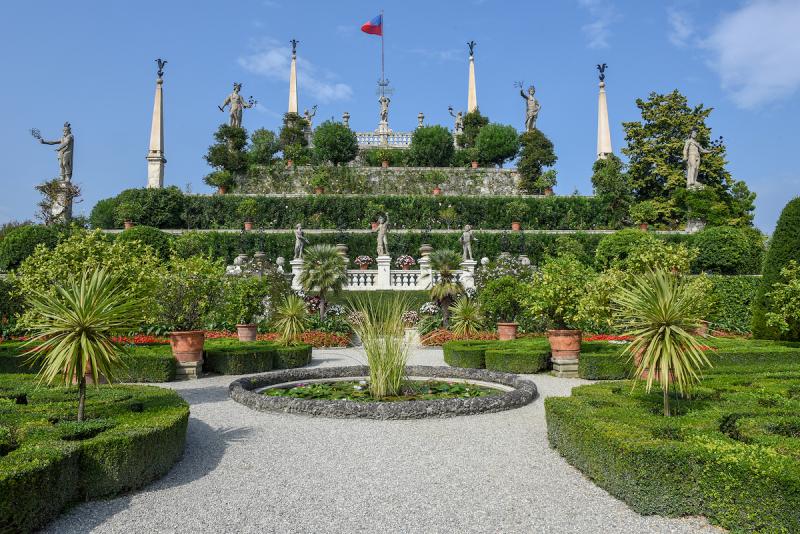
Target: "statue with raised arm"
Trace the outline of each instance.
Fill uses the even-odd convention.
[[[448,109],[450,115],[455,118],[454,125],[454,135],[457,136],[463,133],[464,125],[464,121],[463,112],[459,111],[455,114],[452,106],[449,106]]]
[[[377,235],[377,256],[384,256],[389,254],[388,247],[387,235],[389,228],[389,215],[387,212],[385,218],[383,216],[379,216],[378,220]]]
[[[530,132],[536,129],[536,123],[541,106],[535,96],[535,87],[532,85],[528,87],[527,95],[520,86],[520,94],[526,102],[526,112],[525,127],[527,132]]]
[[[467,45],[469,48],[469,53],[470,57],[473,57],[474,55],[474,48],[476,44],[475,40],[468,42]]]
[[[38,130],[35,129],[31,130],[32,135],[39,140],[41,144],[54,145],[58,145],[56,149],[60,167],[60,179],[66,182],[70,182],[73,174],[73,159],[74,137],[71,131],[71,126],[69,122],[65,122],[63,129],[63,133],[61,138],[56,140],[44,140]]]
[[[299,222],[296,226],[294,233],[295,237],[294,254],[294,259],[302,259],[305,245],[310,243],[305,236],[300,223]]]
[[[390,99],[384,95],[379,98],[380,110],[380,122],[388,124],[388,116]]]
[[[224,112],[226,106],[230,106],[230,120],[229,125],[233,127],[242,128],[243,109],[252,108],[255,104],[251,97],[250,101],[245,101],[240,92],[242,85],[241,83],[234,83],[232,93],[228,95],[222,105],[217,107]]]
[[[605,71],[607,68],[607,64],[605,63],[601,63],[603,64],[597,64],[596,68],[599,72],[599,78],[600,82],[604,82],[605,76]]]
[[[459,240],[462,247],[462,256],[464,261],[473,260],[472,247],[472,242],[478,240],[474,238],[471,225],[465,225],[463,232]]]
[[[307,122],[307,126],[309,131],[313,130],[312,124],[313,119],[316,114],[318,106],[315,104],[310,112],[309,109],[305,109],[304,113],[304,117]]]
[[[709,154],[711,151],[703,147],[696,139],[697,131],[693,130],[684,145],[683,152],[683,158],[686,163],[686,172],[687,188],[692,188],[701,187],[697,180],[701,159],[701,154]]]

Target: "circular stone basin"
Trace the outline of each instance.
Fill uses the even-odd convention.
[[[405,369],[409,379],[459,380],[497,388],[500,394],[481,397],[381,402],[368,402],[345,400],[328,400],[270,396],[260,394],[264,389],[271,386],[284,386],[299,382],[320,381],[330,381],[344,378],[354,380],[370,375],[367,366],[300,368],[282,370],[236,380],[229,385],[229,394],[233,400],[258,411],[305,414],[315,416],[338,418],[411,419],[430,417],[448,417],[501,411],[521,407],[533,401],[539,395],[535,384],[514,374],[467,368],[423,366],[410,366]]]

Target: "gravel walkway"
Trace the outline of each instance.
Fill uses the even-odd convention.
[[[51,524],[46,531],[56,533],[95,531],[125,533],[162,532],[329,532],[436,533],[440,532],[667,533],[722,532],[698,518],[678,519],[640,516],[582,476],[548,446],[542,398],[520,409],[498,413],[446,419],[407,421],[340,420],[255,412],[228,399],[227,386],[235,377],[225,376],[171,384],[192,406],[185,457],[166,476],[139,492],[113,499],[80,504]],[[313,365],[345,365],[363,361],[360,349],[315,350]],[[568,395],[571,388],[586,381],[534,375],[541,396]],[[412,364],[443,365],[441,349],[421,349],[413,353]]]

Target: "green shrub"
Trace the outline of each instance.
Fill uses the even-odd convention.
[[[163,260],[169,259],[171,252],[171,239],[169,235],[156,228],[148,226],[134,226],[134,227],[123,231],[117,235],[116,240],[120,242],[138,241],[146,245],[150,246],[158,257]]]
[[[485,351],[491,346],[491,342],[481,341],[471,341],[451,341],[447,342],[442,346],[444,355],[444,361],[449,365],[454,367],[477,368],[485,368]]]
[[[595,261],[598,269],[604,269],[624,262],[631,253],[656,239],[653,235],[641,230],[629,228],[610,234],[603,236],[598,243],[595,254]]]
[[[28,532],[42,527],[65,508],[74,503],[123,493],[142,487],[165,474],[183,454],[190,407],[174,392],[166,389],[140,386],[90,387],[87,394],[87,411],[93,418],[79,425],[70,422],[69,416],[74,410],[74,388],[48,388],[39,386],[34,377],[22,375],[1,375],[0,380],[0,398],[23,391],[29,404],[8,403],[0,412],[0,429],[5,428],[18,440],[12,453],[0,457],[0,525],[8,532]]]
[[[548,323],[549,328],[562,329],[569,329],[580,328],[580,314],[579,305],[587,287],[596,276],[590,267],[583,265],[573,255],[566,255],[547,258],[532,284],[522,297],[524,306],[531,315],[544,317]]]
[[[503,322],[515,322],[522,311],[522,304],[527,288],[525,284],[512,276],[503,276],[496,279],[488,281],[478,295],[478,301],[484,314],[492,323]]]
[[[449,130],[439,125],[433,126],[424,126],[416,129],[412,135],[411,144],[409,150],[409,158],[412,163],[417,166],[428,167],[444,167],[449,166],[454,153],[453,138]]]
[[[692,237],[691,244],[697,248],[699,253],[693,262],[693,270],[719,274],[733,275],[744,274],[756,274],[760,272],[765,250],[763,236],[758,230],[751,228],[719,227],[710,227],[699,232]]]
[[[485,367],[489,370],[503,372],[522,374],[532,374],[547,370],[550,357],[549,351],[541,349],[537,350],[532,347],[530,348],[490,348],[485,351]]]
[[[632,364],[625,358],[621,356],[623,347],[606,343],[582,343],[578,371],[579,377],[590,380],[619,380],[629,378],[633,372]]]
[[[302,345],[278,346],[275,349],[274,369],[287,369],[305,366],[309,364],[312,358],[312,347],[309,345]]]
[[[31,364],[28,360],[28,356],[22,356],[26,350],[23,346],[25,342],[7,342],[0,343],[0,374],[21,374],[38,373],[40,368],[40,364],[36,363]]]
[[[169,382],[175,380],[177,364],[169,344],[154,344],[150,345],[137,345],[128,348],[122,359],[124,367],[118,372],[118,380],[124,382],[135,382],[154,383]]]
[[[760,278],[753,276],[710,276],[710,280],[712,285],[710,299],[712,303],[711,313],[706,316],[711,328],[730,332],[745,333],[750,332],[752,321],[752,307],[760,282]]]
[[[475,148],[477,149],[479,160],[483,163],[502,166],[505,162],[514,158],[519,150],[519,139],[517,131],[513,126],[497,124],[492,123],[481,128],[475,139]]]
[[[204,370],[229,375],[247,374],[272,371],[276,350],[275,344],[270,342],[240,342],[236,340],[225,343],[215,340],[206,343],[204,357]]]
[[[781,275],[781,270],[787,266],[791,260],[800,261],[800,204],[800,196],[790,201],[784,208],[779,218],[768,249],[763,266],[762,278],[753,307],[753,321],[752,332],[755,337],[769,339],[799,339],[790,334],[782,334],[777,328],[768,326],[766,320],[766,314],[772,310],[772,304],[768,296],[775,283],[780,281]],[[800,327],[789,330],[796,335],[800,331]]]
[[[355,159],[358,152],[358,143],[355,133],[348,127],[341,123],[330,120],[322,123],[315,129],[313,137],[313,150],[316,157],[321,161],[329,162],[335,165],[339,165],[347,163]]]
[[[33,253],[37,246],[41,244],[48,249],[52,249],[59,241],[60,233],[58,229],[52,226],[36,225],[28,225],[15,228],[6,234],[0,242],[0,271],[14,270],[29,256]]]

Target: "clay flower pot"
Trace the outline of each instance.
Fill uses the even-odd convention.
[[[376,222],[371,222],[371,229],[372,231],[376,231],[378,228],[379,224]]]
[[[244,224],[244,229],[247,231],[251,231],[253,228],[253,223],[250,221],[245,221]]]
[[[288,159],[287,161],[286,159],[286,166],[287,168],[291,168],[293,165],[293,161],[292,159]]]
[[[217,193],[221,195],[227,194],[228,190],[227,186],[219,186],[218,189]]]
[[[637,370],[641,363],[643,350],[638,350],[634,355],[634,365]],[[642,380],[647,380],[649,377],[649,368],[645,368],[641,374],[638,378]],[[653,378],[655,382],[660,382],[660,371],[655,371]],[[669,371],[669,381],[671,384],[674,380],[674,375],[672,371]]]
[[[129,220],[125,220],[123,224],[124,224],[124,229],[127,230],[132,228],[136,225],[133,222]]]
[[[693,334],[697,336],[702,336],[704,337],[708,335],[709,329],[709,321],[701,320],[699,326],[694,330]]]
[[[315,187],[314,190],[315,194],[320,194],[324,193],[324,187]]]
[[[548,330],[547,333],[548,340],[551,347],[551,355],[554,360],[573,360],[578,359],[580,353],[582,334],[582,330]]]
[[[256,341],[257,329],[257,324],[236,324],[237,332],[239,341],[244,342]]]
[[[178,331],[169,333],[170,343],[174,357],[180,362],[198,362],[203,361],[204,331]]]
[[[440,187],[436,186],[432,191],[434,196],[436,196],[440,195],[442,191]]]
[[[471,161],[471,168],[475,169],[479,168],[477,167],[479,166],[477,161]]]
[[[545,188],[544,193],[545,196],[552,196],[553,194],[553,188],[551,187],[547,187],[549,188]]]
[[[366,264],[360,264],[359,266],[360,270],[364,271],[368,269],[369,266]]]
[[[389,166],[389,161],[387,160],[382,160],[381,165],[384,168],[388,168]]]
[[[521,227],[520,222],[514,221],[512,221],[511,226],[512,231],[520,231],[521,229]]]
[[[410,267],[409,265],[405,264],[404,263],[401,267],[402,270],[404,271],[408,271]]]
[[[639,225],[639,229],[645,231],[649,230],[648,229],[648,223],[640,223]]]
[[[501,341],[508,341],[516,339],[518,324],[514,322],[510,323],[497,322],[498,339]]]

